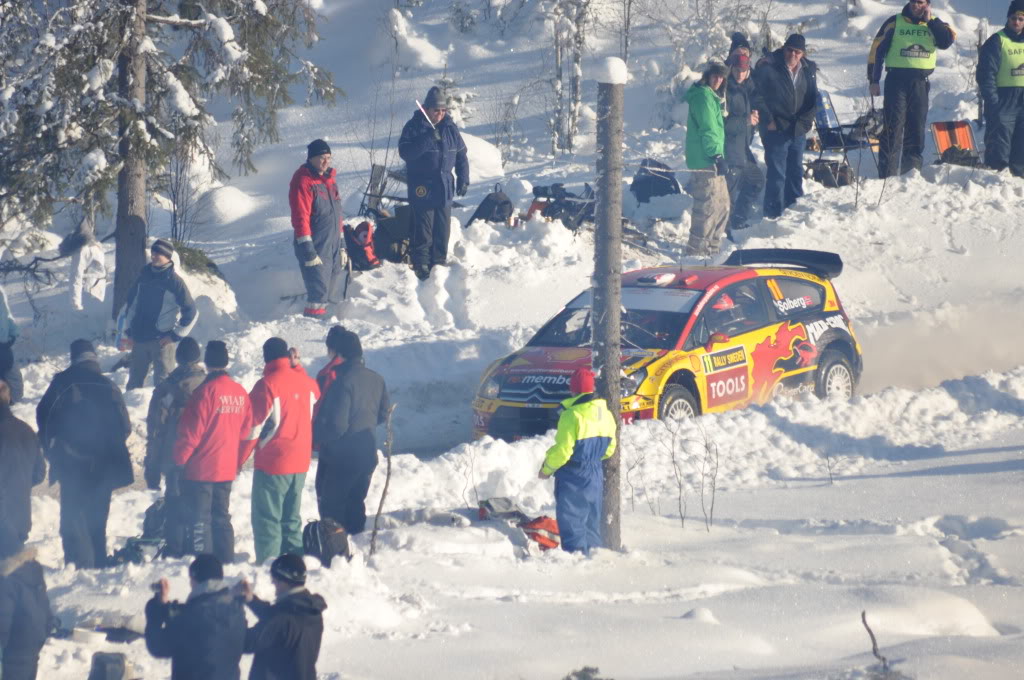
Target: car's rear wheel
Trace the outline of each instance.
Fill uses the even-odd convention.
[[[668,384],[664,391],[659,406],[659,419],[676,421],[694,418],[699,414],[698,402],[692,392],[685,386],[678,384]]]
[[[827,350],[822,354],[815,377],[815,394],[822,399],[849,399],[853,396],[855,381],[854,373],[849,361],[842,353],[834,350]]]

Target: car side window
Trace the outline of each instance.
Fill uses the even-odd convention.
[[[767,286],[771,296],[771,302],[779,318],[784,319],[792,318],[810,311],[820,311],[825,297],[823,287],[810,281],[778,277],[767,280]]]
[[[728,287],[715,297],[704,310],[709,335],[715,333],[724,333],[731,337],[760,328],[770,323],[761,290],[756,280],[742,282]]]

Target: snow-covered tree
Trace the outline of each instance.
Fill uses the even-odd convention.
[[[208,163],[215,174],[223,175],[202,133],[213,121],[207,105],[216,96],[234,101],[232,143],[235,166],[245,172],[255,171],[251,157],[257,144],[278,139],[276,111],[294,102],[290,92],[304,82],[307,100],[333,100],[337,92],[330,73],[301,58],[295,50],[315,43],[317,16],[309,3],[289,0],[0,0],[0,229],[18,216],[42,222],[67,201],[104,209],[110,190],[117,190],[117,249],[114,314],[123,302],[132,281],[145,262],[147,178],[164,167],[171,149],[186,147]]]
[[[442,91],[449,114],[457,125],[464,127],[466,122],[472,118],[475,110],[471,103],[477,97],[474,92],[462,89],[454,78],[448,74],[446,65],[441,78],[434,82]]]

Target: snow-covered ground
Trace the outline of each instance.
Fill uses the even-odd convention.
[[[452,266],[420,284],[409,270],[391,265],[357,277],[336,318],[362,336],[369,366],[384,374],[397,404],[394,469],[376,556],[368,558],[369,536],[358,536],[356,559],[326,571],[310,561],[310,587],[329,601],[320,670],[322,678],[557,678],[589,665],[608,678],[868,678],[877,664],[859,616],[865,609],[883,655],[903,674],[922,679],[1024,677],[1024,309],[1017,257],[1023,247],[1024,182],[1004,174],[928,165],[922,173],[833,191],[808,182],[808,195],[776,222],[760,222],[743,234],[743,247],[819,248],[841,253],[847,266],[836,284],[863,343],[866,367],[860,396],[845,404],[803,398],[701,419],[671,431],[659,422],[642,422],[623,431],[623,553],[599,551],[591,558],[525,551],[521,537],[503,525],[474,520],[477,499],[510,496],[529,512],[553,514],[552,486],[534,476],[552,436],[518,442],[470,441],[470,401],[486,365],[524,342],[535,328],[590,282],[592,239],[538,219],[515,231],[483,223],[452,230]],[[500,180],[525,210],[528,185],[562,181],[576,189],[593,178],[592,141],[576,156],[550,159],[540,78],[548,33],[530,11],[502,38],[484,23],[469,37],[449,28],[444,2],[429,0],[397,20],[380,0],[321,0],[328,21],[312,57],[332,69],[349,96],[335,108],[291,108],[281,115],[282,142],[257,151],[258,174],[234,179],[210,192],[211,218],[196,240],[221,267],[233,292],[193,279],[202,315],[196,338],[225,337],[233,354],[232,374],[248,388],[261,375],[261,344],[275,334],[297,346],[311,371],[323,364],[325,325],[301,317],[301,284],[291,251],[286,186],[312,138],[330,141],[351,215],[373,159],[380,163],[415,105],[444,69],[478,98],[468,121],[475,177],[466,205],[474,206]],[[62,566],[56,498],[36,495],[31,543],[40,553],[55,610],[66,626],[137,625],[151,582],[168,575],[176,598],[187,590],[186,560],[87,572]],[[861,0],[863,15],[849,20],[834,2],[794,2],[772,10],[777,33],[801,21],[842,121],[865,109],[864,55],[878,24],[902,4]],[[16,345],[28,397],[14,412],[28,422],[53,373],[64,368],[70,339],[104,336],[110,306],[97,303],[71,316],[64,282],[28,297],[20,285],[5,282],[25,338]],[[638,28],[627,91],[627,158],[634,164],[647,154],[683,168],[683,130],[657,130],[653,103],[675,67],[663,36],[645,20]],[[969,82],[970,35],[981,16],[1000,24],[1006,2],[935,0],[933,9],[962,35],[958,47],[941,54],[932,85],[932,120],[975,116]],[[126,645],[54,640],[42,652],[40,677],[83,678],[94,650],[125,651],[145,679],[169,677],[169,663],[149,659],[142,641]],[[624,267],[632,268],[676,257],[689,225],[688,198],[665,199],[641,212],[626,197],[627,210],[665,256],[629,247]],[[135,489],[116,494],[109,529],[112,550],[137,533],[154,493]],[[516,146],[504,172],[494,158],[492,108],[522,92]],[[692,440],[713,442],[720,456],[712,523],[706,524],[699,469],[702,453]],[[250,469],[235,484],[232,504],[239,551],[252,553],[249,507]],[[150,387],[126,395],[137,433],[129,443],[141,458]],[[271,593],[266,568],[249,562],[228,567],[229,578],[250,577],[263,597]],[[583,70],[617,50],[614,36],[599,33]],[[875,177],[871,156],[852,156],[862,175]],[[368,499],[375,508],[384,484],[381,465]],[[165,215],[155,208],[152,231],[164,235]],[[673,473],[673,449],[683,474],[683,497]],[[313,519],[316,505],[309,487],[303,513]],[[117,352],[104,345],[103,362],[113,365]],[[585,92],[592,107],[595,82],[585,81]],[[453,212],[462,224],[473,207]],[[392,25],[396,41],[379,32]]]

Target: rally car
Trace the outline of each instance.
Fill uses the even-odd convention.
[[[837,254],[810,250],[758,249],[735,251],[722,266],[664,266],[628,272],[622,276],[622,350],[621,409],[625,423],[637,418],[681,419],[766,402],[782,390],[811,390],[820,397],[851,398],[862,371],[862,351],[832,282],[842,271],[842,260]],[[484,374],[473,404],[475,437],[489,436],[509,440],[543,433],[557,425],[558,405],[569,396],[569,377],[576,368],[591,363],[590,289],[576,296],[521,349],[491,364]]]

